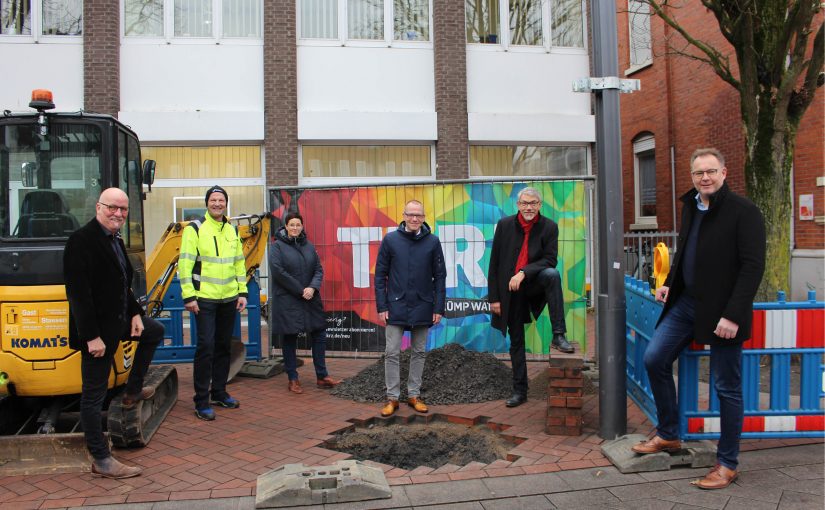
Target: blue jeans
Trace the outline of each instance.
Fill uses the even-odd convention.
[[[235,323],[237,300],[225,303],[217,303],[198,300],[199,313],[195,315],[197,327],[198,342],[195,353],[193,374],[195,394],[194,399],[196,409],[203,409],[209,406],[210,398],[210,385],[212,399],[225,399],[228,395],[226,391],[226,385],[229,374],[231,339]]]
[[[667,440],[678,439],[679,411],[676,388],[673,376],[673,364],[683,349],[691,343],[693,336],[694,314],[694,300],[688,296],[680,296],[657,327],[644,355],[644,361],[657,409],[658,424],[657,431],[659,436]],[[741,368],[742,345],[739,341],[717,345],[711,344],[710,367],[720,404],[720,437],[717,450],[717,462],[734,471],[738,465],[739,444],[743,421],[744,411],[742,395]]]
[[[317,379],[322,379],[328,375],[327,369],[325,363],[325,348],[326,330],[323,329],[309,333],[312,343],[312,355],[314,367]],[[296,346],[297,348],[297,334],[284,334],[282,338],[282,351],[284,359],[284,368],[290,381],[298,379]]]

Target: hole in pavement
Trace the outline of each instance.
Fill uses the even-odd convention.
[[[438,414],[428,415],[395,416],[388,418],[371,418],[367,420],[349,420],[354,424],[333,434],[333,438],[324,442],[324,448],[350,454],[356,460],[368,460],[408,470],[423,466],[435,469],[447,464],[463,466],[473,462],[488,464],[500,459],[515,461],[520,456],[507,454],[508,450],[527,439],[502,433],[510,426],[491,422],[488,417],[478,417],[474,419]]]

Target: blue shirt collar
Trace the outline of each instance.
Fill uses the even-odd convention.
[[[697,203],[697,206],[698,210],[703,211],[707,211],[709,207],[702,202],[700,193],[697,192],[695,199]]]

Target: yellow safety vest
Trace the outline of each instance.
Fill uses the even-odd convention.
[[[245,261],[241,243],[236,230],[225,218],[220,222],[215,220],[209,215],[198,220],[192,221],[184,230],[182,237],[178,268],[184,302],[190,302],[196,299],[213,302],[228,302],[247,295]]]

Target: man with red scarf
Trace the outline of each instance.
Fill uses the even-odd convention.
[[[572,353],[574,349],[565,337],[566,331],[560,273],[556,270],[558,249],[558,227],[555,222],[540,215],[542,199],[537,190],[526,186],[518,193],[517,200],[518,214],[501,219],[496,226],[488,272],[488,298],[492,311],[491,322],[493,327],[510,336],[510,353],[513,371],[513,394],[506,402],[507,407],[516,407],[527,401],[528,382],[526,365],[524,325],[532,321],[531,315],[538,318],[547,303],[553,330],[552,347],[566,353]]]

